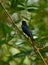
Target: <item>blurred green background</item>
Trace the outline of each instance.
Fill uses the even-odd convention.
[[[31,45],[30,47],[30,41],[29,43],[30,39],[28,38],[29,39],[25,38],[25,37],[21,31],[23,30],[21,28],[22,20],[25,20],[27,23],[33,35],[33,37],[35,40],[35,46],[37,46],[40,50],[40,52],[44,58],[44,59],[48,65],[48,0],[0,0],[0,65],[45,65],[40,56],[38,53],[35,54],[33,49]]]

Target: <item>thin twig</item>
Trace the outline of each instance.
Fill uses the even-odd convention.
[[[21,33],[21,31],[17,26],[11,17],[9,13],[5,8],[3,4],[0,2],[0,4],[1,6],[9,17],[14,27],[17,28]]]
[[[42,59],[45,65],[48,65],[41,54],[38,48],[35,46],[35,48],[36,48],[38,53]]]
[[[17,26],[16,24],[15,26],[15,24],[7,10],[6,10],[4,6],[0,1],[0,4],[1,6],[9,17],[14,27],[16,28],[21,32],[22,32]],[[36,49],[38,53],[43,61],[45,65],[47,65],[46,61],[45,61],[38,48],[35,46]]]
[[[33,46],[35,53],[39,52],[38,53],[43,61],[45,65],[48,65],[41,54],[39,50],[41,50],[35,46],[34,41],[35,40],[31,40],[32,41],[31,45]],[[34,43],[34,47],[33,45]],[[36,51],[36,50],[37,50],[38,51]]]

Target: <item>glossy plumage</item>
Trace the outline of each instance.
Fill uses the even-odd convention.
[[[25,21],[22,21],[22,26],[21,26],[23,31],[27,36],[32,37],[32,33],[29,29]]]
[[[32,33],[30,30],[25,21],[22,21],[22,25],[21,26],[24,33],[29,37],[30,37],[31,40],[33,44],[32,45],[34,48],[34,43],[35,39],[34,41]],[[35,49],[35,51],[36,51],[36,50]]]

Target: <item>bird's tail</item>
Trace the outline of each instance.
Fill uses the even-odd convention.
[[[32,45],[34,49],[34,50],[36,54],[35,42],[34,38],[32,37],[34,36],[29,37],[31,38]]]
[[[30,36],[32,43],[33,48],[34,46],[34,39],[32,35],[31,38]]]

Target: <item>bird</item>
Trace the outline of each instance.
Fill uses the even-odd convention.
[[[27,21],[22,21],[22,23],[21,27],[23,32],[29,37],[30,37],[32,44],[33,47],[36,54],[35,42],[34,44],[35,39],[33,37],[32,33],[29,28],[26,22]]]
[[[27,21],[22,21],[22,25],[21,26],[22,30],[27,36],[31,38],[31,40],[34,40],[33,37],[32,33],[29,28],[26,22]]]

